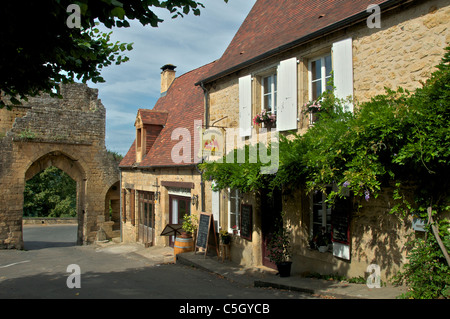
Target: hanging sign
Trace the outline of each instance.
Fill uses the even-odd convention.
[[[201,142],[200,149],[202,158],[207,158],[210,162],[220,158],[224,157],[224,148],[225,142],[223,129],[219,128],[207,128],[209,129],[202,128],[200,136],[201,136],[200,141]]]

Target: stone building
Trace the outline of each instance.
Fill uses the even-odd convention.
[[[84,84],[61,85],[62,100],[45,95],[30,98],[20,106],[14,106],[12,110],[0,109],[0,187],[2,191],[0,195],[0,248],[15,249],[23,249],[22,223],[25,183],[35,175],[50,166],[54,166],[62,170],[77,182],[78,245],[95,242],[99,230],[109,238],[118,237],[120,204],[119,179],[119,171],[117,163],[108,155],[105,145],[105,108],[97,97],[97,90],[89,88]],[[112,210],[115,221],[110,218],[110,206]]]
[[[415,1],[371,0],[366,1],[336,0],[332,1],[258,0],[236,34],[223,55],[196,84],[205,88],[207,124],[239,129],[240,139],[244,142],[261,135],[251,120],[264,110],[276,112],[276,130],[279,134],[304,133],[314,119],[304,115],[302,105],[313,100],[326,89],[332,71],[337,96],[341,98],[351,96],[355,102],[346,104],[350,111],[359,102],[365,101],[376,95],[385,93],[385,86],[395,89],[399,86],[411,90],[421,86],[420,81],[427,79],[444,54],[444,49],[450,41],[450,6],[446,0]],[[369,264],[379,264],[383,279],[394,274],[406,259],[405,236],[413,231],[409,220],[398,220],[388,214],[391,195],[388,190],[376,200],[372,200],[356,212],[351,199],[342,202],[340,209],[330,210],[323,206],[323,194],[307,194],[301,189],[289,194],[277,194],[274,200],[252,194],[241,194],[235,190],[222,190],[214,203],[219,209],[219,227],[231,230],[236,226],[239,231],[234,235],[231,251],[233,260],[247,266],[274,266],[267,258],[267,244],[272,232],[275,218],[283,211],[293,228],[293,273],[318,272],[327,274],[336,273],[350,277],[363,277]],[[311,248],[308,241],[324,227],[327,231],[338,225],[344,229],[341,241],[335,241],[329,251],[323,253]],[[241,222],[242,204],[251,205],[251,229],[245,229],[246,237],[242,236]],[[376,5],[375,9],[366,10],[370,5]],[[212,189],[206,186],[207,193]]]
[[[212,68],[213,62],[204,66],[186,73],[178,77],[175,76],[175,66],[171,65],[162,66],[161,79],[161,96],[152,109],[139,109],[136,118],[135,124],[136,138],[126,155],[120,163],[121,177],[122,207],[122,241],[127,242],[140,242],[147,246],[173,246],[174,238],[170,236],[159,236],[167,224],[182,224],[184,215],[197,214],[206,210],[207,201],[203,184],[197,166],[200,160],[196,141],[201,128],[204,122],[204,94],[202,89],[194,84]]]

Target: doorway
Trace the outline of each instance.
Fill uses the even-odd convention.
[[[138,194],[138,241],[144,244],[145,247],[153,246],[154,240],[154,218],[155,220],[154,211],[154,192],[139,191]]]
[[[270,197],[267,190],[262,191],[261,196],[261,221],[262,239],[261,243],[262,247],[262,264],[267,267],[274,269],[277,269],[276,264],[270,261],[269,257],[269,244],[272,238],[273,233],[276,231],[279,224],[278,222],[281,219],[282,205],[281,191],[275,189]]]
[[[179,196],[173,195],[169,195],[169,224],[182,224],[184,219],[184,215],[190,215],[191,213],[190,207],[191,201],[190,197]],[[169,246],[174,248],[175,236],[169,236]]]

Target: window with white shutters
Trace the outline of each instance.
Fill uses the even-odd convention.
[[[252,81],[251,74],[243,77],[239,78],[239,134],[242,137],[246,137],[251,135],[252,111]]]
[[[278,87],[277,92],[277,131],[283,131],[297,129],[297,93],[298,89],[297,82],[297,58],[296,57],[281,61],[278,67],[277,78],[277,83]]]
[[[335,89],[335,94],[337,98],[342,99],[346,99],[353,96],[353,66],[352,43],[352,38],[348,38],[341,41],[334,43],[332,47],[333,65],[333,77]],[[353,104],[348,102],[345,106],[347,111],[353,112]]]

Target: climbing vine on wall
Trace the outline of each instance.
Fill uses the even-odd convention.
[[[394,187],[394,197],[396,204],[391,213],[407,215],[412,214],[425,220],[430,220],[426,211],[430,210],[444,243],[445,249],[437,247],[432,241],[436,234],[427,233],[428,242],[416,242],[417,246],[410,256],[411,267],[418,271],[426,272],[428,264],[416,256],[434,255],[433,260],[440,267],[433,267],[443,276],[437,275],[440,289],[434,289],[433,297],[446,295],[450,289],[450,268],[443,255],[443,250],[450,250],[448,223],[443,216],[450,211],[450,180],[444,177],[450,175],[450,48],[448,47],[442,60],[430,77],[421,87],[412,92],[399,88],[394,90],[386,88],[386,94],[375,96],[370,101],[355,105],[355,113],[342,112],[345,101],[337,100],[331,92],[325,92],[321,97],[321,107],[327,112],[320,112],[319,120],[303,135],[297,134],[288,138],[280,135],[279,152],[279,168],[275,175],[259,175],[261,162],[240,164],[204,163],[201,167],[206,178],[216,180],[218,188],[232,187],[247,191],[254,191],[263,188],[274,188],[305,187],[309,190],[321,190],[328,184],[338,185],[338,190],[330,194],[328,199],[332,201],[334,197],[339,196],[344,187],[363,200],[369,201],[377,196],[384,187]],[[402,191],[404,185],[415,189],[414,201],[407,200]],[[415,277],[409,276],[407,271],[402,278],[414,287]],[[432,250],[435,254],[423,254],[427,250]],[[407,296],[421,297],[420,293]],[[424,291],[418,289],[412,291]]]

